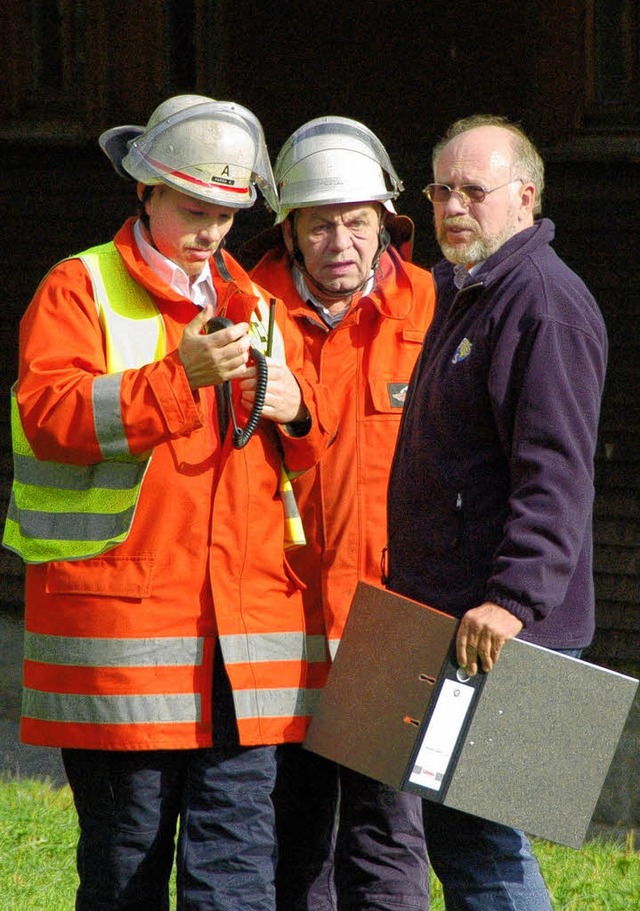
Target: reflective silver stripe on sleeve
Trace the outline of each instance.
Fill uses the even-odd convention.
[[[121,417],[120,392],[122,373],[114,373],[95,377],[92,386],[92,401],[95,431],[102,455],[105,459],[125,455],[130,455],[129,447]]]
[[[27,456],[16,454],[14,458],[14,476],[19,482],[36,486],[68,490],[90,490],[96,487],[113,490],[125,490],[135,487],[140,481],[146,468],[147,460],[141,460],[100,462],[90,466],[79,466],[40,460]]]
[[[94,696],[60,693],[46,693],[38,690],[24,689],[22,710],[24,717],[56,722],[80,724],[172,724],[201,722],[201,700],[197,694],[112,696]]]
[[[313,662],[326,660],[326,638],[321,635],[307,636],[301,632],[291,632],[289,633],[270,633],[226,635],[220,635],[220,642],[224,658],[225,664],[302,660]]]
[[[265,717],[303,717],[313,714],[316,710],[321,691],[317,689],[281,688],[268,688],[270,689],[234,690],[233,695],[237,720]]]
[[[66,666],[113,667],[201,666],[203,657],[203,639],[195,637],[175,637],[126,639],[52,636],[27,632],[25,636],[24,655],[25,659],[46,664]]]

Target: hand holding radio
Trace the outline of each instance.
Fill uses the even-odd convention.
[[[251,372],[251,377],[248,382],[251,391],[250,416],[244,429],[240,428],[237,422],[232,397],[231,384],[228,379],[223,382],[223,392],[225,399],[227,411],[233,425],[233,434],[232,441],[234,448],[241,449],[246,445],[257,427],[264,405],[268,381],[268,369],[265,357],[260,350],[252,346],[249,351],[254,365],[245,372],[245,377]],[[208,320],[206,327],[207,334],[214,334],[234,329],[234,325],[228,318],[218,316]]]
[[[272,421],[287,424],[304,421],[308,413],[303,402],[300,388],[294,376],[287,366],[264,356],[260,350],[252,345],[248,322],[234,323],[222,316],[211,317],[211,307],[207,307],[185,328],[179,348],[179,353],[192,390],[213,385],[222,387],[227,413],[233,425],[233,444],[235,448],[242,448],[255,430],[261,415]],[[231,380],[240,380],[241,403],[251,413],[246,426],[243,430],[238,425],[232,398]]]
[[[203,330],[212,322],[212,308],[208,306],[185,327],[178,351],[190,385],[193,390],[205,386],[218,385],[223,382],[242,377],[246,372],[250,355],[251,341],[248,323],[242,322],[234,325],[228,319],[226,327],[219,324],[212,334],[203,334]],[[214,316],[213,320],[221,319]]]

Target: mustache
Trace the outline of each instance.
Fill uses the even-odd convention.
[[[440,228],[460,228],[472,230],[475,230],[476,226],[475,222],[466,216],[460,215],[458,216],[445,216],[440,223]]]
[[[195,250],[199,252],[206,252],[212,255],[215,253],[218,248],[215,244],[212,246],[208,244],[201,244],[197,243],[190,245],[190,249]]]

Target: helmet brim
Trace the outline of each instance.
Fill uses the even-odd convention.
[[[300,209],[314,208],[333,205],[352,205],[378,203],[382,205],[389,214],[396,214],[396,210],[393,202],[391,198],[382,198],[364,199],[359,196],[353,199],[345,199],[343,195],[333,198],[328,194],[324,197],[320,197],[315,200],[294,206],[281,205],[279,210],[276,214],[274,224],[277,225],[285,221],[289,214]]]

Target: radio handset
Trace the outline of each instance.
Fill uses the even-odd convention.
[[[255,399],[248,421],[244,429],[238,426],[232,399],[231,381],[223,381],[222,386],[227,408],[233,425],[233,432],[232,443],[234,448],[241,449],[246,445],[257,427],[264,405],[268,379],[268,370],[266,360],[262,352],[252,346],[250,350],[252,358],[256,366],[257,373]],[[206,325],[206,333],[210,334],[233,325],[232,321],[225,317],[217,316],[210,319]]]

